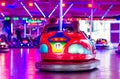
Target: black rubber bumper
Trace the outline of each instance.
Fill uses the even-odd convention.
[[[96,59],[92,60],[84,62],[36,62],[36,68],[41,70],[50,71],[80,71],[87,70],[91,70],[95,68],[97,68],[97,67],[100,63],[100,61]]]
[[[8,48],[0,48],[0,52],[7,52],[11,50]]]

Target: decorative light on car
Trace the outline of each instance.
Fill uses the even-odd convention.
[[[54,38],[49,39],[53,42],[60,41],[58,42],[63,42],[67,40],[66,38],[59,38],[61,37],[57,38],[58,37]]]
[[[23,46],[23,44],[19,44],[22,46]]]
[[[30,44],[27,44],[28,47]]]
[[[0,44],[2,45],[6,45],[6,43],[5,42],[1,42]]]
[[[0,42],[2,42],[2,39],[0,37]]]
[[[23,40],[24,45],[25,44],[28,43],[28,40]]]
[[[91,54],[91,52],[90,51],[86,49],[82,46],[78,44],[73,44],[68,48],[68,52],[72,54]]]
[[[42,44],[40,47],[40,53],[47,53],[48,51],[48,46],[46,44]]]

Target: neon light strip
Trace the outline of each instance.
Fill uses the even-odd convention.
[[[11,23],[11,33],[13,33],[13,23]]]
[[[73,5],[73,2],[68,8],[63,15],[63,17],[64,17]]]
[[[62,31],[62,25],[63,17],[62,16],[63,12],[62,5],[63,2],[64,1],[60,0],[60,17],[59,15],[60,19],[60,31]]]
[[[44,17],[45,19],[46,16],[45,15],[36,2],[34,2],[35,5],[40,12]]]
[[[1,14],[4,18],[5,16],[2,11]]]
[[[97,8],[96,8],[94,9],[93,10],[93,15],[97,10]],[[90,19],[91,17],[91,13],[89,17]]]
[[[24,25],[24,38],[26,38],[26,28],[27,30],[26,26],[27,27],[25,23]]]
[[[13,64],[14,66],[13,62],[14,63],[13,61],[15,60],[13,60],[14,56],[13,50],[9,50],[11,51],[10,58],[10,71],[14,71],[13,70],[14,68]],[[11,72],[10,73],[10,75],[13,75],[15,73]]]
[[[101,19],[105,19],[104,18],[108,13],[113,6],[112,4],[107,10],[103,16],[102,15]]]
[[[22,2],[20,2],[20,3],[29,15],[32,19],[33,16],[31,14]]]
[[[50,18],[53,13],[54,13],[58,6],[57,4],[56,6],[49,15],[48,17]]]

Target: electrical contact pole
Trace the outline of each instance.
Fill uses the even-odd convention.
[[[92,35],[92,31],[93,21],[93,9],[94,5],[93,4],[93,0],[92,1],[92,5],[91,10],[90,23],[90,39]]]
[[[62,31],[62,26],[63,18],[62,13],[63,15],[62,5],[63,1],[61,0],[60,1],[60,31]]]

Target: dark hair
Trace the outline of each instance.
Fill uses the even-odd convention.
[[[78,32],[79,26],[79,21],[73,21],[72,24],[73,27],[76,32]]]
[[[57,21],[58,20],[54,17],[50,17],[52,18],[49,18],[49,23],[52,24],[56,23]]]
[[[73,25],[78,26],[79,25],[79,21],[73,21],[72,23]]]

